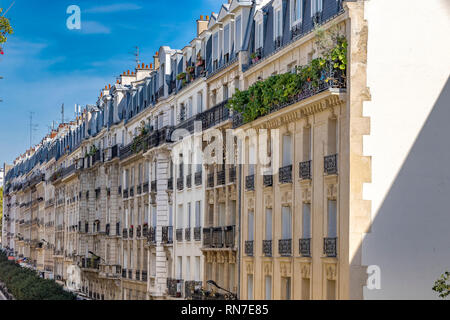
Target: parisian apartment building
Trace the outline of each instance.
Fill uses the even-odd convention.
[[[17,157],[13,164],[4,166],[4,187],[2,247],[34,267],[44,278],[53,279],[67,289],[95,300],[241,299],[246,300],[325,300],[433,298],[432,285],[450,264],[450,250],[448,202],[450,149],[448,145],[450,42],[431,36],[450,29],[448,1],[384,0],[229,0],[215,13],[201,16],[191,24],[196,36],[180,50],[162,45],[149,63],[142,63],[118,75],[118,80],[101,88],[97,101],[93,105],[75,106],[75,118],[54,128],[40,143]]]

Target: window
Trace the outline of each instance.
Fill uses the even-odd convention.
[[[218,60],[219,50],[219,36],[217,32],[213,35],[213,59],[214,61]]]
[[[241,28],[242,24],[242,20],[241,16],[238,16],[236,19],[235,25],[236,39],[236,51],[239,52],[241,48],[241,35],[242,31]]]
[[[249,211],[248,216],[248,241],[254,241],[254,213],[253,211]]]
[[[328,238],[337,238],[337,202],[333,200],[329,200],[328,203]]]
[[[201,228],[201,201],[197,201],[196,203],[195,214],[195,227],[199,228],[200,226]]]
[[[265,300],[272,300],[272,277],[270,276],[265,276]]]
[[[226,226],[226,214],[225,203],[219,203],[219,226]]]
[[[305,127],[303,131],[303,159],[304,161],[308,161],[312,160],[312,132],[311,127]]]
[[[311,239],[311,204],[307,203],[304,203],[303,206],[303,210],[302,229],[302,235],[303,239]]]
[[[291,0],[292,13],[291,20],[291,26],[293,26],[302,21],[302,14],[303,10],[302,5],[302,0]]]
[[[187,280],[187,281],[191,280],[191,269],[190,271],[191,263],[191,258],[189,257],[187,257],[186,266],[186,271],[185,280]]]
[[[291,278],[287,277],[286,278],[282,278],[282,284],[281,282],[282,290],[282,300],[290,300],[291,298]]]
[[[337,123],[337,119],[329,119],[328,126],[328,155],[333,155],[337,153],[337,137],[338,133],[337,132],[338,128]]]
[[[230,24],[227,24],[224,28],[224,46],[223,44],[224,51],[224,55],[229,54],[230,50]],[[226,60],[225,62],[227,62]]]
[[[177,228],[179,229],[183,228],[183,205],[179,205],[177,215]]]
[[[302,279],[302,300],[310,300],[310,279]]]
[[[289,166],[292,165],[292,155],[291,151],[292,147],[292,139],[291,135],[288,134],[283,136],[283,146],[282,144],[283,150],[283,167]]]
[[[223,99],[224,101],[228,99],[229,98],[229,94],[228,85],[224,85],[223,88]]]
[[[177,279],[182,279],[182,257],[180,256],[178,257],[177,258]]]
[[[197,113],[202,113],[203,111],[203,97],[202,92],[198,92],[200,93],[197,93]]]
[[[282,240],[288,240],[292,239],[292,234],[291,236],[292,230],[292,225],[291,208],[287,206],[286,206],[282,208]]]
[[[188,206],[188,210],[187,214],[188,214],[187,218],[187,222],[186,226],[187,228],[191,228],[191,220],[192,222],[191,215],[191,204],[189,201]]]
[[[323,4],[323,0],[312,0],[311,3],[311,16],[315,16],[313,15],[315,14],[322,11]]]
[[[201,272],[200,274],[201,258],[199,257],[195,257],[195,279],[193,280],[198,281],[200,281],[200,276]]]
[[[283,29],[282,26],[282,12],[281,8],[277,8],[279,9],[275,9],[274,29],[274,39],[278,39],[277,38],[282,36]]]
[[[256,21],[255,30],[255,48],[258,49],[263,47],[263,36],[264,38],[263,29],[263,24],[262,20],[260,21]]]
[[[249,149],[249,153],[248,158],[249,156],[249,162],[248,175],[250,176],[255,174],[256,156],[256,149],[254,145],[250,145]]]
[[[265,236],[265,240],[272,240],[272,209],[268,208],[266,210],[266,215]]]
[[[253,276],[252,274],[248,274],[247,277],[247,300],[253,300]]]

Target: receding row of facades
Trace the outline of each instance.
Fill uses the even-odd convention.
[[[365,56],[360,47],[365,41],[362,3],[335,0],[241,1],[234,0],[222,6],[219,13],[197,20],[197,36],[181,51],[162,46],[155,55],[153,63],[138,65],[134,71],[121,74],[117,83],[104,87],[96,104],[77,110],[76,119],[60,125],[37,146],[19,157],[5,175],[3,245],[19,257],[25,258],[47,277],[51,277],[68,288],[94,299],[117,300],[173,299],[202,299],[206,291],[226,293],[209,284],[209,279],[241,299],[338,299],[361,298],[366,275],[357,251],[370,219],[370,209],[360,196],[362,184],[370,180],[370,162],[358,152],[350,152],[352,146],[358,146],[365,132],[360,95],[365,89],[364,82],[354,85],[350,76],[339,82],[323,82],[319,90],[312,90],[265,116],[247,123],[225,106],[236,90],[242,90],[273,75],[291,72],[297,66],[306,65],[319,54],[315,47],[318,30],[334,30],[346,37],[349,44],[348,75],[365,63]],[[230,128],[248,138],[221,139],[223,150],[213,152],[214,161],[205,161],[194,150],[207,150],[208,142],[220,140]],[[279,159],[264,166],[254,158],[262,149]],[[351,176],[350,166],[358,167],[358,176]],[[173,137],[184,128],[183,140]],[[273,139],[260,138],[264,129]],[[189,147],[183,147],[187,140],[195,142]],[[201,122],[201,131],[194,130]]]

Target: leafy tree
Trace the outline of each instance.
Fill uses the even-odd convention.
[[[440,279],[436,281],[434,286],[433,289],[434,292],[438,293],[440,298],[445,299],[449,296],[450,296],[450,272],[447,271],[442,275]]]
[[[0,8],[0,45],[6,42],[7,40],[7,36],[13,33],[13,28],[11,27],[9,19],[5,17],[4,18],[2,13],[4,9]]]

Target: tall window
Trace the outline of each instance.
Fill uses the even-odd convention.
[[[303,206],[303,210],[302,229],[302,235],[303,239],[311,239],[311,204],[307,203],[304,203]]]
[[[249,211],[248,214],[248,241],[254,241],[254,211]]]
[[[291,208],[285,205],[282,209],[282,240],[288,240],[292,239],[292,223]]]
[[[283,146],[282,144],[283,152],[283,167],[289,166],[292,165],[292,139],[291,135],[287,134],[283,136]]]
[[[290,300],[291,298],[291,278],[287,277],[286,278],[282,278],[282,284],[281,282],[282,290],[282,300]]]
[[[329,119],[328,126],[328,155],[333,155],[337,153],[337,138],[338,132],[337,119]]]
[[[190,202],[188,203],[187,222],[186,227],[189,228],[191,228],[191,220],[192,222],[191,213],[192,215],[191,208],[191,204]]]
[[[292,13],[291,20],[291,25],[293,26],[300,22],[302,19],[302,0],[291,0]]]
[[[242,27],[241,29],[242,24],[242,20],[241,16],[238,16],[236,19],[235,25],[236,39],[236,51],[239,52],[241,48],[241,39]]]
[[[183,228],[183,205],[179,205],[177,215],[177,228],[179,229]]]
[[[219,44],[219,35],[217,31],[213,36],[213,60],[218,60]]]
[[[329,200],[328,203],[328,238],[337,238],[337,202],[333,200]]]
[[[253,276],[252,274],[248,274],[247,277],[247,300],[253,300]]]
[[[200,281],[200,273],[201,275],[200,271],[201,259],[200,257],[195,257],[195,279],[193,280],[198,281]]]
[[[196,203],[195,214],[195,227],[199,228],[200,226],[201,228],[201,201],[197,201]]]
[[[224,28],[224,42],[223,46],[224,50],[224,55],[228,54],[230,50],[230,24],[227,24]]]
[[[197,113],[202,113],[203,111],[203,96],[202,92],[198,92],[200,93],[197,93]]]
[[[265,300],[272,300],[272,277],[270,276],[265,276]]]
[[[220,204],[219,202],[219,225],[222,226],[226,226],[226,208],[225,203],[221,202]]]
[[[312,160],[312,131],[311,127],[305,127],[303,130],[303,159],[304,161],[308,161]]]
[[[257,21],[255,27],[255,48],[258,49],[263,47],[263,39],[264,35],[263,30],[263,24],[262,19],[261,21]]]
[[[311,0],[311,16],[312,16],[317,13],[322,11],[323,5],[323,0]]]
[[[277,8],[279,9],[275,9],[275,13],[274,28],[274,39],[278,38],[278,37],[282,36],[282,16],[282,12],[281,8]]]
[[[178,257],[177,258],[177,279],[182,279],[182,257],[180,256]]]
[[[266,216],[265,235],[265,240],[272,240],[272,209],[268,208],[266,210]]]

